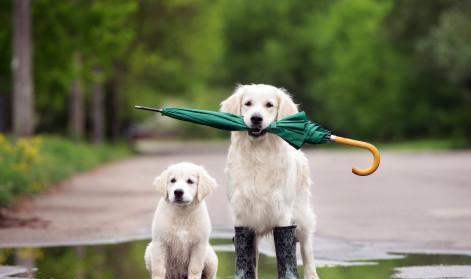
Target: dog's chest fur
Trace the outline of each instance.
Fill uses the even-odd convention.
[[[233,212],[236,220],[236,226],[238,220],[243,220],[244,225],[256,228],[260,233],[271,230],[286,213],[288,208],[292,208],[296,195],[296,164],[294,158],[287,152],[283,150],[286,146],[275,138],[271,138],[265,139],[266,142],[254,144],[245,140],[243,137],[234,139],[229,153],[227,169],[226,171],[229,177],[229,196]]]
[[[167,245],[167,270],[172,272],[167,274],[166,279],[181,278],[186,278],[189,262],[191,257],[192,247],[197,243],[202,241],[207,242],[209,237],[209,231],[203,228],[210,227],[209,218],[206,213],[206,207],[203,202],[195,208],[191,210],[186,210],[163,202],[157,212],[154,222],[155,228],[154,237],[160,240]]]

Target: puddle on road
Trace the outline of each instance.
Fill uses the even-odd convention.
[[[0,265],[17,265],[33,267],[37,269],[34,275],[38,278],[127,278],[150,278],[144,266],[143,254],[148,240],[109,245],[66,247],[32,248],[10,249],[0,249]],[[321,249],[317,254],[319,266],[318,271],[321,278],[333,279],[360,278],[364,279],[399,278],[471,278],[471,256],[467,255],[425,254],[415,254],[389,253],[388,259],[382,260],[374,260],[363,258],[345,260],[345,254],[338,250],[339,254],[336,261],[330,250],[323,254]],[[231,240],[225,239],[214,239],[210,241],[217,251],[219,262],[218,278],[233,278],[234,270],[234,254]],[[261,254],[260,258],[259,273],[261,278],[276,278],[276,263],[275,258]]]

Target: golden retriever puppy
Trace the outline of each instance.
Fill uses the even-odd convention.
[[[205,203],[203,199],[217,186],[216,182],[203,167],[190,163],[183,162],[171,166],[155,179],[154,184],[162,196],[154,215],[152,227],[152,240],[145,250],[145,259],[146,267],[151,273],[153,279],[208,278],[216,278],[218,260],[215,252],[208,242],[211,230],[211,223]]]

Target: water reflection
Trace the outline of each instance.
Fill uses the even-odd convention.
[[[38,268],[34,275],[38,278],[75,278],[79,279],[86,278],[150,278],[145,268],[143,259],[144,251],[148,241],[137,241],[114,245],[85,246],[73,247],[30,248],[12,249],[0,249],[0,265],[19,265],[28,267],[32,270]],[[319,268],[319,275],[323,278],[335,279],[358,278],[367,279],[390,278],[396,273],[395,268],[415,266],[448,265],[471,265],[471,257],[458,255],[442,255],[408,254],[403,259],[381,260],[374,265],[351,266],[341,267],[327,267]],[[234,270],[234,254],[229,251],[218,251],[219,267],[218,278],[233,278]],[[261,255],[259,268],[260,278],[276,278],[276,259]],[[211,244],[217,248],[232,243],[226,239],[214,239]]]

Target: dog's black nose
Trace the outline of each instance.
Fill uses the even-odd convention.
[[[184,193],[183,190],[178,190],[180,189],[174,191],[174,193],[175,197],[178,198],[182,198]]]
[[[262,123],[263,119],[261,116],[262,115],[257,114],[253,114],[255,115],[252,115],[250,119],[252,123],[253,124],[257,125]]]

